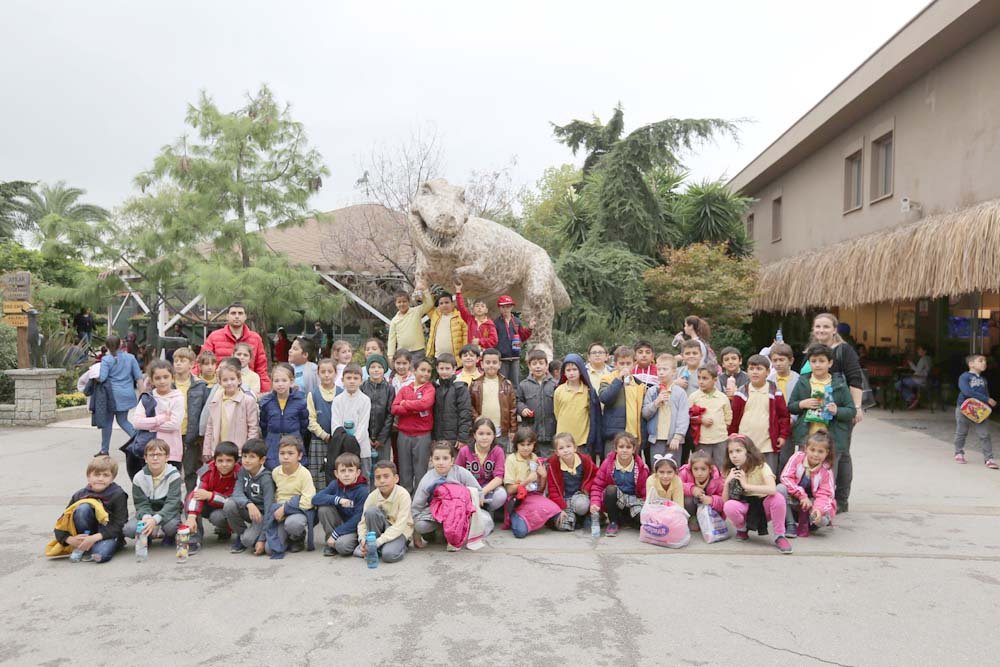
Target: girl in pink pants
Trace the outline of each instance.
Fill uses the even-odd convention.
[[[723,492],[724,512],[735,528],[737,540],[748,540],[748,530],[755,530],[760,535],[766,535],[768,519],[775,534],[774,543],[781,553],[792,553],[792,546],[785,536],[786,503],[777,487],[774,473],[764,460],[763,456],[751,439],[746,435],[734,434],[727,440],[727,455],[725,464],[726,476]]]

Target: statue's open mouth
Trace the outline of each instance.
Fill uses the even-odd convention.
[[[413,213],[418,219],[420,223],[420,228],[423,235],[431,244],[438,248],[443,248],[449,245],[454,239],[454,237],[434,230],[429,227],[419,212],[415,211]]]

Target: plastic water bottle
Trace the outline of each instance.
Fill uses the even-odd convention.
[[[355,435],[355,425],[352,420],[348,420],[344,422],[344,428],[347,434],[353,436]]]
[[[72,551],[70,557],[70,561],[74,563],[80,562],[86,552],[83,549],[78,547]],[[89,536],[91,533],[91,531],[87,530],[83,532],[85,536]]]
[[[782,328],[779,326],[775,334],[775,341],[778,343],[783,343],[783,335]]]
[[[143,521],[138,521],[136,526],[135,543],[135,556],[137,562],[145,562],[148,558],[148,536],[144,534],[145,525]]]
[[[591,511],[591,534],[592,538],[600,538],[601,534],[600,523],[600,515],[598,511]]]
[[[833,420],[833,416],[826,407],[829,404],[834,402],[832,390],[832,383],[825,386],[824,391],[822,411],[822,416],[825,421],[830,422]]]
[[[181,524],[178,528],[176,535],[176,554],[178,563],[183,563],[187,561],[189,555],[190,529],[187,525]]]
[[[374,569],[378,567],[379,563],[379,557],[377,545],[377,538],[374,531],[369,531],[366,536],[366,561],[368,569]]]
[[[526,487],[529,492],[533,492],[538,490],[538,482],[531,482]],[[529,464],[529,470],[532,472],[536,472],[538,468],[538,461],[531,461]]]

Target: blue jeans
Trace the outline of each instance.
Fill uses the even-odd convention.
[[[114,420],[110,420],[101,428],[101,452],[107,454],[109,450],[114,421],[116,420],[121,428],[127,433],[130,438],[135,434],[136,430],[128,419],[128,411],[116,411],[114,415]]]
[[[515,538],[525,538],[530,532],[527,524],[524,519],[512,511],[510,516],[511,530]]]
[[[96,518],[95,512],[92,506],[88,504],[83,504],[74,511],[73,518],[74,525],[78,534],[88,531],[92,534],[98,534],[100,526]],[[119,540],[115,538],[99,540],[90,550],[90,554],[95,557],[95,562],[109,562],[120,547]]]

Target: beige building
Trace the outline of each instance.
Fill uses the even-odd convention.
[[[782,320],[782,312],[831,310],[852,327],[851,336],[874,358],[895,356],[919,343],[931,347],[939,360],[951,359],[948,375],[967,351],[1000,349],[1000,1],[941,0],[931,3],[731,180],[730,187],[756,199],[745,221],[763,266],[761,286],[754,308],[761,314],[759,336]]]

